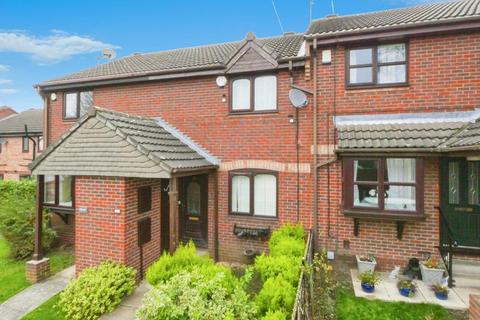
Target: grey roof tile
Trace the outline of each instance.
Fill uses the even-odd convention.
[[[349,32],[354,32],[375,31],[376,29],[414,26],[429,23],[444,23],[456,21],[464,19],[480,19],[480,0],[463,0],[465,1],[444,2],[420,5],[413,7],[389,10],[344,16],[329,17],[313,21],[310,25],[306,33],[308,35],[327,36],[331,36]]]
[[[244,41],[237,41],[203,46],[132,55],[58,78],[41,83],[40,86],[44,86],[81,81],[137,76],[141,76],[146,74],[167,73],[171,73],[185,71],[201,70],[213,68],[222,68],[244,43]],[[279,59],[297,56],[303,42],[303,34],[294,34],[267,38],[258,38],[254,40],[276,55],[278,60]]]
[[[41,134],[43,131],[43,109],[30,109],[23,112],[9,116],[0,120],[0,136],[4,135],[21,134],[25,132],[24,126],[27,125],[30,133]]]

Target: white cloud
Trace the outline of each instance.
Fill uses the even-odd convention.
[[[4,79],[0,78],[0,84],[7,84],[13,82],[9,79]]]
[[[52,30],[52,34],[46,37],[41,37],[33,36],[21,31],[8,31],[0,32],[0,52],[16,52],[29,54],[32,58],[40,63],[52,63],[64,60],[76,55],[80,54],[97,52],[105,48],[118,48],[116,46],[93,39],[89,37],[74,35],[58,30]]]
[[[18,90],[16,89],[10,88],[6,88],[4,89],[0,89],[0,94],[13,94],[18,92]]]
[[[0,72],[5,72],[9,71],[9,67],[6,65],[0,65]]]

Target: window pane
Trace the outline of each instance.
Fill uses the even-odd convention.
[[[65,118],[77,118],[77,93],[67,93],[65,96]]]
[[[367,181],[378,181],[378,160],[354,160],[354,181],[358,182]]]
[[[449,162],[448,167],[449,176],[448,180],[449,186],[449,203],[452,204],[459,204],[459,163],[457,162]]]
[[[23,137],[22,140],[22,151],[26,151],[25,152],[29,151],[29,138],[25,137]]]
[[[391,159],[386,159],[385,170],[385,182],[415,183],[416,179],[416,163],[415,159],[404,159],[398,158],[400,159],[389,158]]]
[[[365,64],[371,64],[372,62],[372,50],[371,48],[368,48],[364,49],[359,49],[351,50],[350,53],[349,58],[350,56],[350,61],[349,61],[351,66]]]
[[[239,79],[234,81],[233,80],[232,97],[232,110],[246,110],[250,109],[250,80],[246,79]]]
[[[187,213],[191,215],[200,215],[201,205],[201,196],[200,185],[199,183],[195,181],[191,181],[188,185],[187,190]]]
[[[480,195],[479,197],[480,189],[480,162],[468,162],[468,203],[471,205],[479,205],[480,203]]]
[[[254,185],[254,215],[271,216],[276,216],[276,187],[276,176],[268,174],[260,174],[255,176]]]
[[[389,66],[380,66],[378,70],[378,83],[382,84],[393,83],[401,83],[406,82],[406,66],[404,65],[393,65]]]
[[[416,211],[416,188],[412,186],[385,186],[385,197],[384,204],[386,210],[397,210]]]
[[[59,176],[59,205],[64,206],[72,206],[72,181],[73,177],[71,176]]]
[[[373,81],[372,72],[372,68],[370,67],[365,67],[361,68],[351,68],[350,71],[350,77],[349,81],[351,84],[366,83],[370,83]]]
[[[378,208],[378,191],[376,185],[354,185],[354,206],[369,207],[373,207]]]
[[[276,98],[277,100],[277,80],[275,76],[263,76],[261,77],[257,77],[254,84],[255,86],[254,101],[255,99],[255,110],[277,110]]]
[[[80,95],[80,117],[84,115],[93,104],[93,94],[91,91],[87,91],[85,92],[81,92]]]
[[[406,51],[405,44],[393,44],[389,45],[384,45],[378,46],[377,55],[378,53],[378,62],[381,63],[397,62],[401,62],[406,60]]]
[[[250,178],[246,176],[232,176],[232,197],[231,202],[232,212],[246,213],[250,213]]]
[[[44,141],[43,136],[39,136],[38,139],[38,149],[39,151],[43,151],[44,147]]]
[[[44,203],[55,203],[55,176],[51,175],[45,175],[44,178]]]

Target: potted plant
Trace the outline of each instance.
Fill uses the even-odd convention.
[[[444,270],[441,266],[439,260],[435,259],[436,258],[429,257],[427,260],[420,263],[420,267],[421,271],[422,279],[426,284],[432,285],[437,284],[442,282],[442,279],[444,274]]]
[[[433,285],[432,284],[432,289],[434,292],[437,299],[442,300],[447,300],[449,291],[447,286],[438,283]]]
[[[375,256],[368,254],[370,255],[356,255],[357,265],[359,273],[360,274],[370,271],[375,271],[375,267],[377,263],[374,257]]]
[[[415,296],[417,287],[413,280],[400,280],[397,284],[397,286],[401,295],[407,297],[411,298],[411,297]]]
[[[358,276],[361,282],[361,286],[363,291],[368,293],[372,293],[375,289],[375,284],[377,284],[380,280],[376,273],[373,271],[367,271],[362,273]]]

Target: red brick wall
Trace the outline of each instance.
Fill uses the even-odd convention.
[[[319,144],[324,146],[333,144],[336,139],[333,130],[332,116],[337,115],[413,112],[453,111],[470,110],[479,106],[480,96],[480,33],[473,34],[443,35],[416,38],[409,40],[409,86],[393,88],[349,90],[345,88],[345,47],[341,46],[332,50],[333,63],[328,65],[318,64],[319,110]],[[353,219],[345,217],[341,212],[342,197],[341,192],[341,163],[337,162],[330,166],[319,169],[319,231],[321,244],[331,249],[352,254],[359,253],[372,253],[376,255],[382,267],[389,268],[394,264],[404,265],[411,256],[422,257],[419,253],[423,251],[435,253],[439,235],[438,214],[434,207],[439,204],[439,193],[438,159],[427,158],[425,162],[425,212],[428,218],[422,222],[408,222],[405,227],[403,240],[397,240],[395,222],[380,222],[360,220],[360,233],[358,237],[353,236]],[[320,155],[320,161],[325,160],[333,155]],[[350,243],[350,249],[343,249],[345,240]]]
[[[7,141],[7,143],[1,146],[0,159],[0,175],[3,175],[4,179],[9,180],[18,180],[21,175],[30,175],[30,172],[28,168],[28,164],[32,161],[33,157],[33,145],[31,141],[30,143],[29,152],[26,153],[22,152],[22,137],[5,137],[1,138]],[[37,156],[39,153],[37,150]]]
[[[0,119],[4,118],[13,114],[17,114],[15,113],[17,112],[9,107],[5,106],[1,106],[0,109]]]
[[[470,295],[470,304],[469,311],[470,315],[469,319],[472,320],[480,320],[480,296],[478,295]]]

